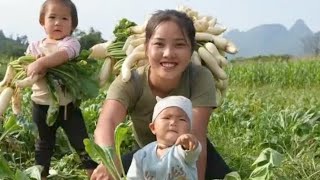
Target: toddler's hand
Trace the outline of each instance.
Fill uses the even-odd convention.
[[[37,60],[31,63],[27,66],[27,76],[42,75],[46,73],[46,69],[38,59]]]
[[[198,141],[196,137],[194,135],[190,134],[184,134],[180,136],[179,135],[178,139],[177,139],[175,144],[177,145],[181,145],[184,149],[188,150],[192,150],[196,149],[198,145]]]

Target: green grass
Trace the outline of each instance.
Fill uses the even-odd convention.
[[[285,158],[280,167],[274,170],[274,174],[271,179],[320,179],[320,91],[319,74],[317,72],[320,66],[320,61],[274,62],[260,63],[250,62],[240,63],[236,63],[229,69],[230,79],[230,84],[224,104],[215,111],[209,124],[209,136],[216,145],[218,149],[231,167],[236,171],[238,171],[243,179],[247,179],[254,168],[252,164],[263,149],[270,147],[285,155]]]
[[[263,149],[272,148],[285,156],[279,167],[272,170],[272,179],[287,180],[313,180],[320,179],[320,77],[320,60],[299,61],[283,60],[273,57],[266,60],[233,62],[227,69],[230,79],[226,98],[222,106],[215,110],[210,121],[208,133],[210,138],[214,143],[221,154],[231,167],[241,175],[242,179],[248,179],[254,168],[253,164]],[[24,105],[25,117],[16,119],[21,128],[17,133],[8,134],[0,144],[0,152],[9,162],[12,169],[26,169],[34,164],[34,139],[36,134],[29,111],[30,103],[30,89],[24,92]],[[78,169],[79,160],[71,151],[64,136],[59,133],[57,140],[57,148],[52,163],[52,168],[58,170],[60,176],[52,179],[85,179],[85,172]],[[101,105],[105,97],[105,92],[101,92],[98,98],[83,102],[81,107],[91,136],[95,127]],[[128,140],[125,150],[130,148],[130,141]],[[5,117],[12,117],[9,109]],[[0,128],[0,136],[5,130]]]

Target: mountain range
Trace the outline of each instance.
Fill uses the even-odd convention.
[[[266,24],[257,26],[247,31],[240,31],[237,29],[231,30],[225,33],[224,36],[235,43],[239,50],[239,52],[233,57],[249,57],[261,55],[283,55],[285,54],[295,56],[300,56],[304,55],[304,49],[302,39],[308,36],[312,36],[313,33],[303,20],[299,19],[294,24],[291,28],[287,29],[284,25],[280,24]]]

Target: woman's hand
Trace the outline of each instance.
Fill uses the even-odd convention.
[[[91,176],[90,180],[113,180],[112,176],[109,174],[106,168],[103,164],[99,164],[95,170],[93,172]]]
[[[177,139],[175,144],[177,145],[181,145],[185,150],[187,150],[191,151],[196,149],[198,145],[198,143],[199,143],[197,139],[194,135],[190,134],[184,134],[180,136],[179,135],[178,139]]]

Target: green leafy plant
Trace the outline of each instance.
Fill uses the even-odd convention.
[[[284,158],[284,156],[278,152],[270,148],[266,148],[261,152],[259,156],[252,165],[257,167],[253,170],[253,171],[250,176],[250,179],[255,180],[267,180],[271,178],[272,176],[272,169],[280,166],[281,163]]]
[[[121,123],[116,127],[115,132],[115,147],[102,147],[96,144],[93,140],[89,139],[84,139],[85,148],[91,158],[98,162],[102,162],[103,164],[114,179],[126,179],[126,177],[122,163],[121,158],[121,154],[120,150],[121,144],[126,138],[128,132],[131,127],[131,121],[128,121],[124,123]],[[116,156],[119,160],[119,163],[121,170],[118,169],[114,160]]]

